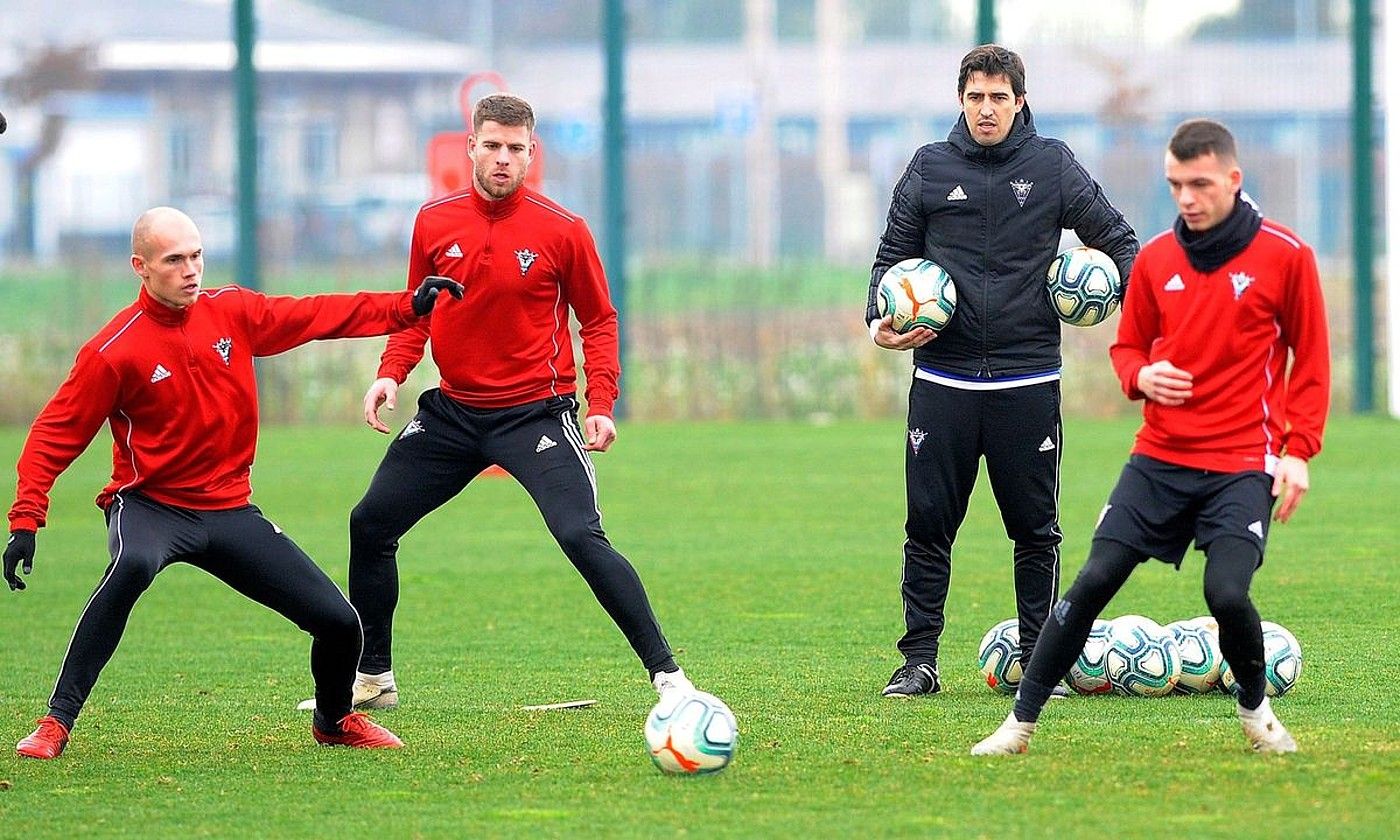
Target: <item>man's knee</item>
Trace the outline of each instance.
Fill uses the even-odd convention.
[[[601,553],[614,554],[603,532],[596,522],[579,522],[555,528],[553,534],[564,553],[573,560],[592,558]]]
[[[354,609],[342,598],[338,598],[334,601],[328,601],[317,611],[306,619],[303,629],[319,640],[325,641],[341,645],[359,645],[361,638],[361,623]]]
[[[383,506],[367,495],[353,508],[350,517],[350,534],[352,545],[368,544],[375,545],[395,543],[401,534],[397,533],[392,514],[392,509]]]

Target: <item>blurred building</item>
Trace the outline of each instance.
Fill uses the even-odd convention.
[[[0,194],[14,199],[0,202],[0,257],[50,261],[82,250],[123,253],[131,221],[146,207],[164,202],[186,208],[200,222],[211,256],[230,250],[234,243],[233,202],[236,186],[236,133],[233,88],[232,3],[203,0],[64,0],[6,0],[0,16],[0,100],[12,126],[0,141]],[[262,218],[269,253],[312,257],[382,250],[402,254],[414,209],[427,195],[422,165],[423,149],[432,123],[454,119],[457,81],[476,61],[472,48],[338,14],[295,0],[261,0],[257,3],[260,116],[258,137]]]
[[[869,259],[895,180],[918,145],[945,137],[958,114],[955,82],[958,60],[971,41],[971,4],[929,0],[631,0],[626,102],[629,122],[629,245],[634,256],[651,261],[700,256],[763,264],[794,258],[851,264]],[[259,17],[261,203],[266,257],[279,260],[401,256],[414,209],[429,191],[423,172],[425,143],[436,131],[461,129],[456,86],[470,72],[494,68],[537,106],[546,154],[545,186],[557,199],[600,224],[603,73],[598,0],[421,0],[393,4],[352,0],[260,0]],[[1008,42],[1027,59],[1029,100],[1042,133],[1066,139],[1141,232],[1165,228],[1174,214],[1161,180],[1161,146],[1177,121],[1197,114],[1222,118],[1241,136],[1250,192],[1273,215],[1294,225],[1326,257],[1348,248],[1350,60],[1337,0],[1239,1],[1233,17],[1191,18],[1156,0],[1123,0],[1055,6],[1005,0],[999,4]],[[0,204],[0,259],[31,252],[42,261],[119,236],[139,209],[161,201],[188,207],[204,227],[211,253],[231,248],[235,142],[229,0],[69,0],[58,14],[42,0],[6,0],[0,37],[1,100],[14,126],[0,142],[0,193],[18,197]],[[45,95],[20,96],[14,82],[48,50],[85,49],[76,80]],[[28,167],[55,120],[62,131],[38,166]]]

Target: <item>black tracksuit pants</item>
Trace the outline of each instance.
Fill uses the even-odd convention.
[[[651,674],[676,668],[672,655],[652,611],[644,587],[633,566],[609,543],[601,524],[593,468],[577,418],[578,402],[570,395],[503,409],[472,409],[431,388],[419,397],[419,412],[391,444],[366,493],[350,516],[349,597],[362,618],[366,642],[359,670],[377,674],[391,668],[392,617],[398,601],[397,551],[399,538],[425,516],[458,494],[473,478],[493,463],[502,467],[525,488],[541,512],[549,530]]]
[[[1057,593],[1059,570],[1058,486],[1061,445],[1060,382],[1054,381],[997,390],[968,390],[915,378],[910,393],[908,430],[905,442],[907,509],[902,592],[906,631],[897,645],[908,663],[936,665],[950,579],[952,546],[966,513],[982,457],[986,459],[989,480],[1008,536],[1013,542],[1014,583],[1023,663],[1028,661]]]
[[[329,721],[337,721],[351,711],[351,691],[362,640],[358,617],[340,590],[314,562],[255,506],[213,511],[192,510],[158,503],[139,493],[120,493],[107,510],[110,565],[84,609],[71,640],[50,703],[50,713],[70,729],[119,642],[136,601],[148,589],[157,574],[172,563],[184,562],[202,569],[240,593],[286,617],[312,636],[311,661],[317,706]]]

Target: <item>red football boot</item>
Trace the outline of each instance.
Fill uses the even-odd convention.
[[[323,732],[313,720],[313,735],[316,741],[324,745],[341,745],[359,748],[377,749],[382,748],[399,748],[403,746],[402,741],[388,729],[374,722],[365,713],[353,712],[339,721],[339,732],[331,733]]]
[[[16,751],[21,756],[45,760],[56,758],[62,753],[69,739],[69,729],[53,716],[44,716],[37,721],[38,726],[34,732],[16,744]]]

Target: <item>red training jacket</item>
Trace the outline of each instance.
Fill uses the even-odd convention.
[[[576,375],[568,312],[571,306],[581,325],[589,415],[611,415],[618,392],[619,371],[618,322],[594,243],[584,220],[524,186],[503,200],[488,201],[471,189],[425,204],[417,215],[410,251],[407,286],[415,290],[427,275],[448,276],[465,285],[464,300],[440,297],[430,321],[389,337],[377,375],[402,383],[423,356],[426,342],[432,338],[432,356],[441,374],[441,391],[459,402],[475,408],[505,408],[575,391]]]
[[[168,307],[141,290],[137,300],[120,312],[79,350],[72,370],[33,423],[19,460],[17,498],[9,513],[10,530],[34,530],[44,525],[53,482],[88,446],[105,420],[114,437],[112,478],[96,499],[105,510],[115,493],[136,489],[160,503],[201,510],[231,509],[247,504],[258,429],[258,407],[253,357],[275,355],[315,339],[378,336],[415,323],[410,292],[370,292],[293,297],[269,296],[234,286],[201,292],[194,303],[181,311]]]
[[[1205,275],[1194,270],[1171,230],[1159,235],[1142,248],[1132,271],[1111,358],[1122,387],[1130,399],[1145,399],[1136,382],[1141,367],[1164,359],[1193,375],[1193,396],[1180,406],[1170,407],[1148,400],[1133,451],[1173,464],[1216,472],[1273,471],[1277,457],[1286,454],[1309,460],[1320,451],[1330,395],[1330,366],[1327,319],[1313,251],[1288,228],[1266,218],[1250,244],[1223,266]]]

